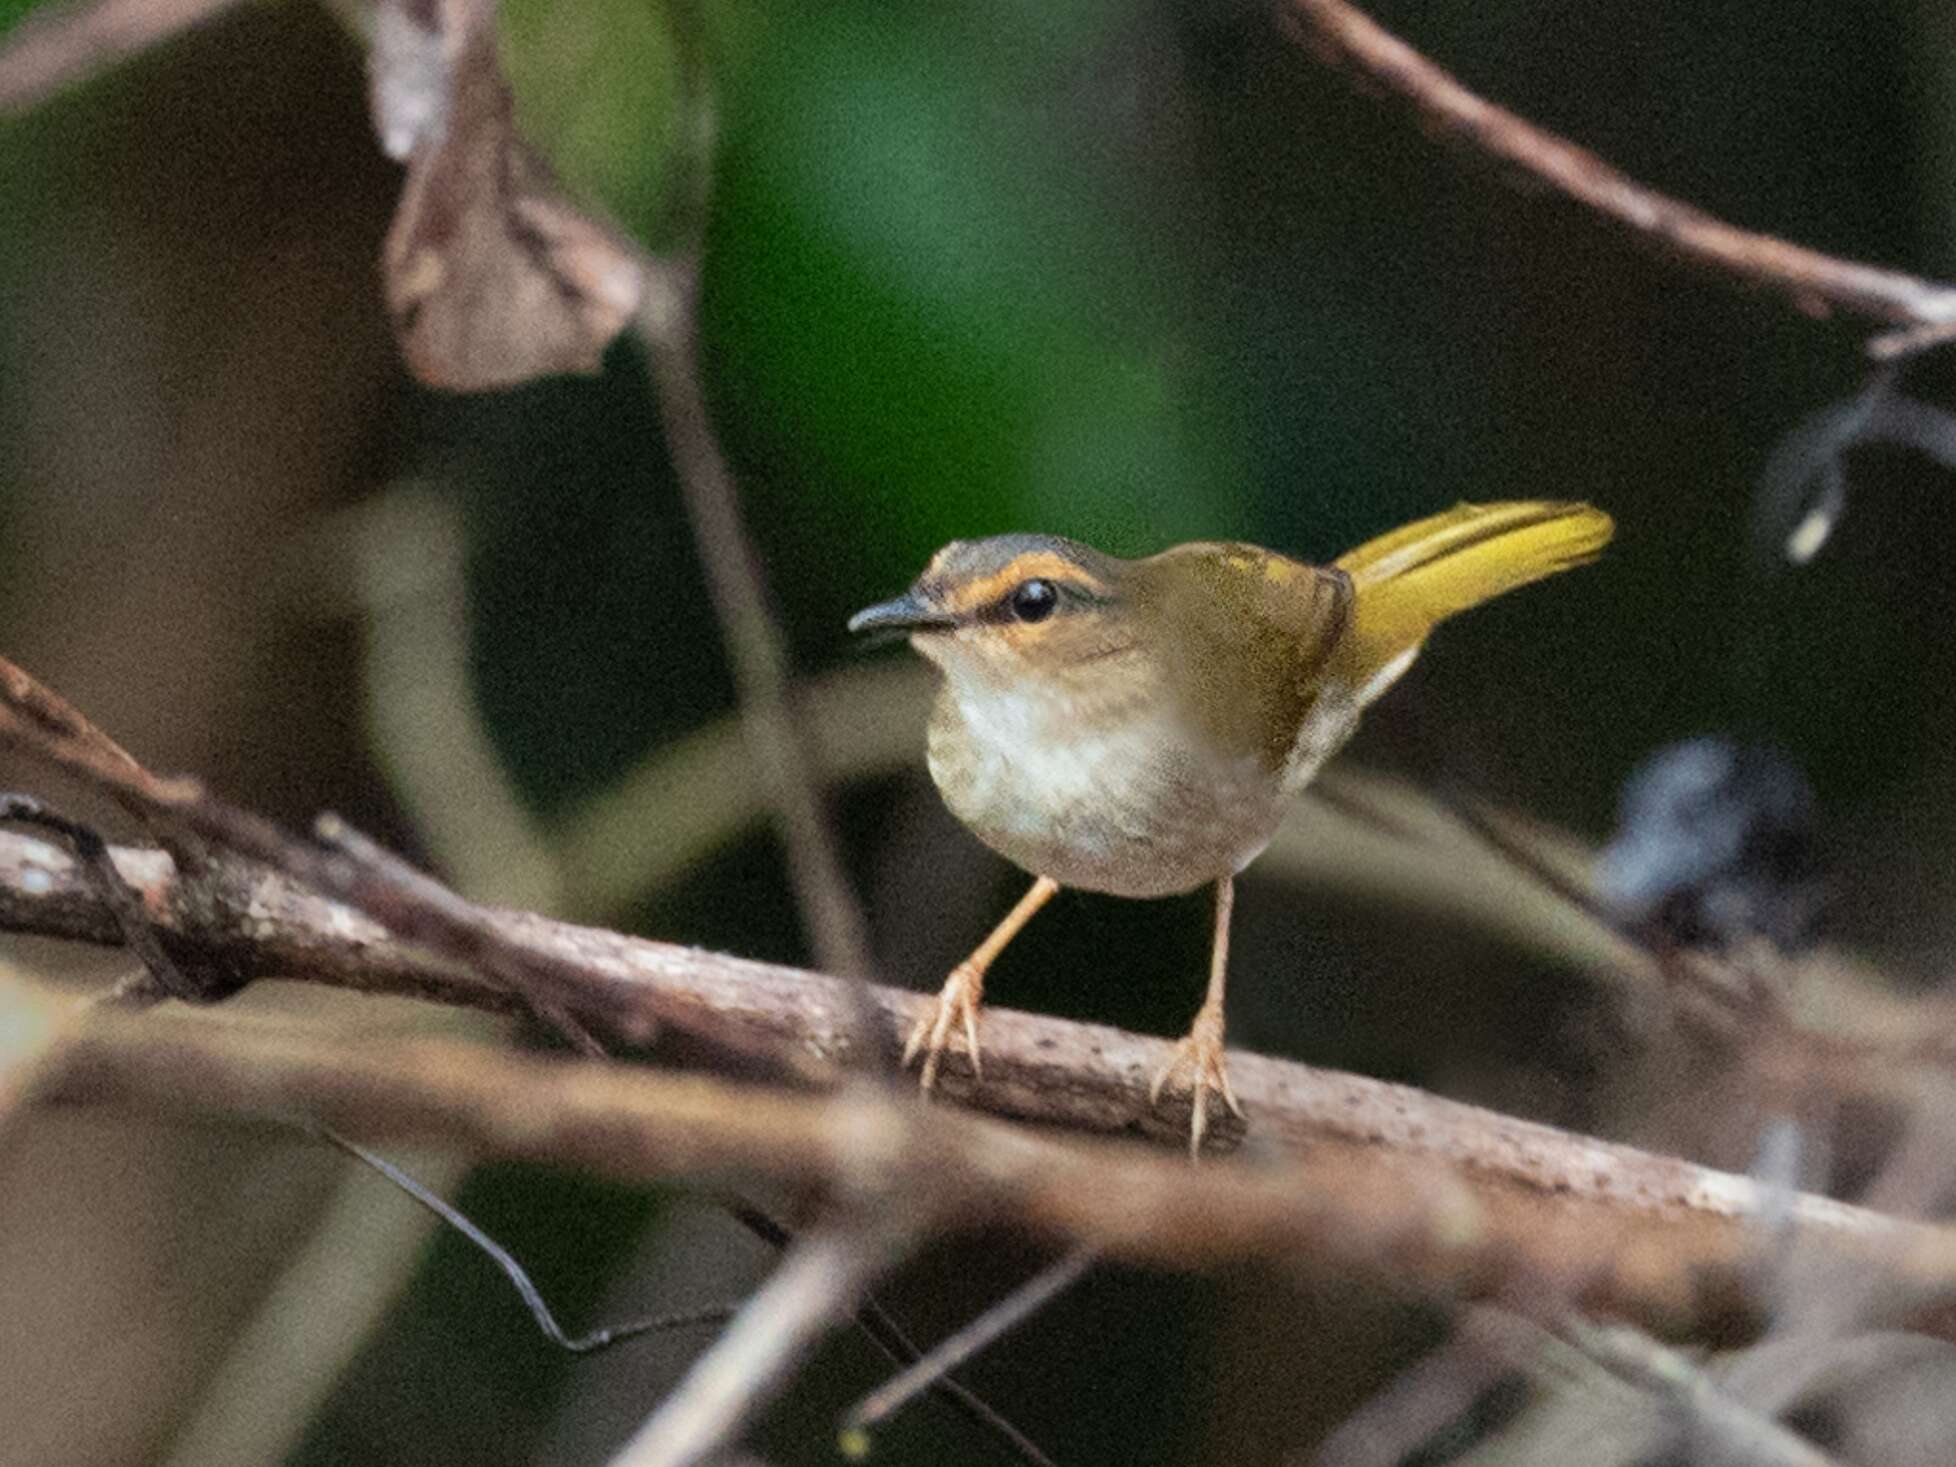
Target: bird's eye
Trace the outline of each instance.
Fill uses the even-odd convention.
[[[1051,582],[1041,579],[1031,579],[1020,584],[1009,594],[1008,603],[1012,613],[1020,622],[1034,623],[1042,621],[1051,615],[1058,603],[1058,592]]]

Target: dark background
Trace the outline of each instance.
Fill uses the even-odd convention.
[[[1772,739],[1810,771],[1835,843],[1834,933],[1910,986],[1939,980],[1950,955],[1952,575],[1947,474],[1901,451],[1856,455],[1853,511],[1815,565],[1795,574],[1760,554],[1751,516],[1763,466],[1789,429],[1865,380],[1861,325],[1813,318],[1637,249],[1615,230],[1444,145],[1280,39],[1265,8],[1114,0],[706,6],[722,112],[702,311],[709,395],[800,671],[850,667],[847,613],[900,588],[947,538],[1041,528],[1134,554],[1192,537],[1243,538],[1316,559],[1461,498],[1584,497],[1616,515],[1620,537],[1605,562],[1450,625],[1347,757],[1467,779],[1515,807],[1600,839],[1621,777],[1653,745],[1706,729]],[[359,45],[321,9],[250,6],[0,129],[0,644],[157,768],[190,770],[289,822],[335,807],[480,895],[756,956],[806,961],[778,847],[750,819],[672,859],[660,843],[713,812],[657,808],[607,864],[603,905],[549,855],[632,774],[730,714],[732,686],[640,359],[620,344],[602,375],[465,400],[414,387],[392,351],[375,261],[401,178],[371,142]],[[532,1334],[505,1286],[453,1238],[428,1239],[407,1201],[301,1140],[64,1114],[7,1134],[0,1216],[0,1461],[372,1461],[601,1462],[705,1340],[689,1334],[568,1365]],[[1485,93],[1717,215],[1856,258],[1955,275],[1956,49],[1939,5],[1757,0],[1455,6],[1392,0],[1371,13]],[[1495,935],[1424,916],[1417,880],[1364,901],[1252,875],[1239,908],[1231,1042],[1417,1082],[1649,1141],[1650,1115],[1595,1084],[1615,1042],[1586,980]],[[1334,1423],[1430,1337],[1435,1320],[1356,1286],[1348,1298],[1125,1274],[1103,1276],[972,1369],[969,1381],[1063,1462],[1275,1461]],[[737,1299],[770,1254],[699,1201],[419,1157],[579,1321]],[[643,0],[522,1],[502,22],[523,123],[575,188],[648,242],[663,242],[673,67],[662,14]],[[948,821],[914,765],[835,791],[887,978],[931,987],[1007,904],[1018,879]],[[1202,898],[1144,905],[1066,895],[999,966],[998,1001],[1174,1033],[1194,1008],[1208,935]],[[842,1335],[765,1422],[755,1444],[780,1464],[833,1461],[832,1419],[883,1367],[863,1339]],[[1011,1239],[924,1259],[887,1297],[929,1339],[1036,1261]],[[879,1439],[880,1460],[1007,1461],[950,1412],[926,1404]],[[249,1000],[350,1026],[455,1020],[292,993]],[[17,943],[21,972],[94,982],[113,968]],[[1947,402],[1948,369],[1931,357],[1909,369],[1911,390]],[[209,1445],[235,1427],[259,1455]]]

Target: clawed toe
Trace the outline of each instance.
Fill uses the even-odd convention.
[[[1212,1020],[1207,1015],[1199,1017],[1189,1034],[1179,1041],[1169,1061],[1156,1073],[1150,1088],[1150,1105],[1158,1105],[1163,1094],[1171,1085],[1181,1088],[1184,1072],[1191,1103],[1190,1132],[1191,1157],[1198,1156],[1209,1125],[1209,1095],[1217,1095],[1232,1114],[1243,1120],[1246,1114],[1235,1096],[1228,1076],[1219,1016]]]
[[[933,1089],[939,1065],[957,1027],[961,1028],[975,1078],[982,1078],[982,1060],[978,1036],[977,1015],[982,992],[982,977],[966,965],[960,965],[950,976],[939,995],[935,1006],[916,1022],[907,1040],[901,1061],[906,1068],[922,1053],[924,1057],[919,1088],[927,1093]]]

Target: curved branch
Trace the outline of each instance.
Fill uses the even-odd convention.
[[[1279,27],[1317,60],[1351,67],[1411,106],[1436,132],[1515,168],[1626,229],[1649,244],[1742,282],[1779,292],[1809,314],[1838,309],[1913,329],[1871,341],[1870,354],[1889,357],[1897,347],[1940,338],[1940,329],[1956,325],[1956,286],[1827,254],[1769,235],[1736,227],[1696,207],[1637,182],[1596,155],[1485,99],[1344,0],[1280,0]]]

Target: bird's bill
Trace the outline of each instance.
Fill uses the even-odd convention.
[[[951,628],[957,624],[957,619],[949,613],[932,607],[913,591],[859,611],[846,624],[850,633],[916,631]]]

